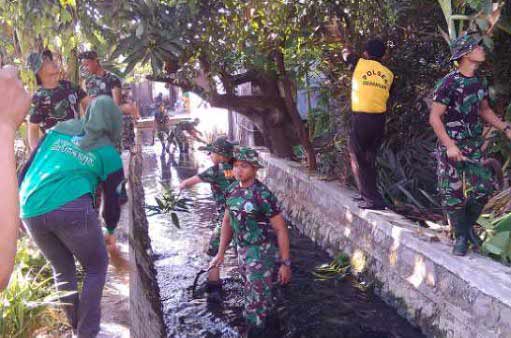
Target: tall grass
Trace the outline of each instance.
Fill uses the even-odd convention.
[[[61,336],[56,332],[63,332],[67,324],[61,312],[57,311],[57,305],[60,305],[59,298],[70,293],[57,292],[52,275],[52,271],[39,251],[30,243],[28,238],[24,238],[19,241],[14,272],[8,287],[0,295],[0,337],[24,338],[33,337],[39,332],[44,332],[53,336]]]

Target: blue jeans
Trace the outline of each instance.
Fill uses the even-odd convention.
[[[33,239],[53,268],[55,279],[59,290],[78,292],[77,283],[75,257],[83,268],[85,273],[81,295],[77,293],[61,298],[61,301],[70,305],[65,305],[65,311],[74,332],[81,338],[95,338],[99,331],[101,314],[100,305],[108,264],[108,256],[97,213],[92,204],[92,199],[90,195],[85,195],[49,213],[23,220]]]

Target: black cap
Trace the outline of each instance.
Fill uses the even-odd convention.
[[[90,51],[86,51],[79,54],[78,57],[81,60],[87,59],[91,60],[95,60],[99,57],[98,56],[96,52],[97,51],[91,50]]]
[[[371,57],[380,58],[384,56],[386,49],[385,43],[380,39],[377,38],[375,39],[368,40],[365,46],[365,50]]]

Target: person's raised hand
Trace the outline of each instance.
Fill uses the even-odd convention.
[[[13,66],[5,66],[0,69],[0,93],[2,93],[2,104],[0,104],[0,125],[8,126],[14,130],[16,130],[22,122],[28,111],[31,99],[17,75],[17,69]]]

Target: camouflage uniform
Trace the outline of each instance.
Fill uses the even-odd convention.
[[[184,132],[193,130],[198,123],[191,121],[184,121],[177,123],[174,127],[172,131],[172,135],[170,137],[171,141],[176,141],[179,147],[181,153],[188,153],[189,149],[189,144],[188,139]]]
[[[56,88],[48,89],[40,87],[34,94],[32,98],[32,103],[29,112],[29,122],[36,124],[40,124],[41,130],[45,131],[54,126],[58,122],[80,117],[79,103],[86,95],[84,91],[79,87],[71,83],[72,82],[61,80]]]
[[[444,146],[440,145],[437,151],[438,163],[437,171],[439,191],[442,197],[443,206],[447,209],[454,209],[463,207],[465,200],[471,197],[477,200],[484,201],[493,190],[494,184],[491,171],[482,164],[483,158],[481,147],[484,141],[482,136],[483,124],[479,114],[481,101],[488,99],[488,90],[486,82],[477,77],[466,78],[457,70],[447,75],[437,84],[434,95],[434,101],[446,105],[447,109],[444,118],[445,128],[450,138],[456,141],[458,148],[469,161],[461,161],[457,162],[449,160]]]
[[[235,180],[233,175],[232,166],[230,163],[219,163],[207,169],[198,175],[201,180],[210,184],[214,201],[216,202],[217,208],[217,215],[215,218],[215,227],[209,242],[207,254],[214,257],[218,252],[220,241],[221,227],[223,218],[225,211],[226,194],[227,190]],[[199,150],[204,151],[213,152],[231,159],[233,156],[233,151],[234,145],[224,137],[218,137],[213,143],[199,147]]]
[[[169,127],[168,123],[169,119],[167,114],[165,113],[167,112],[158,111],[155,115],[156,130],[157,136],[159,139],[161,143],[165,150],[167,143],[169,139]],[[169,142],[168,146],[170,146]]]
[[[215,227],[209,242],[207,253],[210,256],[215,256],[218,252],[220,241],[221,226],[225,210],[225,201],[226,203],[225,194],[227,189],[234,181],[232,170],[232,165],[228,163],[220,163],[207,169],[198,175],[201,180],[210,184],[213,198],[217,206],[217,214],[215,218]]]
[[[229,212],[230,222],[238,252],[238,257],[240,272],[244,281],[245,304],[244,309],[244,315],[249,325],[256,327],[263,327],[274,306],[272,286],[276,277],[279,254],[276,237],[269,220],[280,213],[276,197],[266,186],[256,179],[252,186],[243,189],[237,181],[231,185],[227,193],[226,206]],[[235,154],[235,159],[246,160],[254,165],[259,166],[258,162],[249,160],[251,151],[257,156],[256,152],[247,148],[242,148],[239,154]]]
[[[453,248],[453,255],[465,256],[470,241],[477,249],[481,244],[481,240],[474,231],[473,226],[479,217],[488,198],[494,188],[492,172],[483,165],[483,155],[482,151],[483,139],[483,122],[480,116],[481,103],[489,98],[488,87],[485,81],[476,76],[466,78],[459,70],[455,70],[443,78],[437,85],[435,89],[433,100],[446,106],[443,122],[447,134],[454,141],[466,160],[460,161],[449,160],[446,147],[439,145],[437,152],[438,162],[437,170],[438,182],[438,188],[442,199],[442,203],[454,233],[455,241]],[[482,38],[476,34],[468,33],[451,42],[452,54],[451,61],[456,61],[471,52],[481,44]]]
[[[86,75],[85,85],[86,89],[88,95],[93,97],[101,95],[107,95],[112,97],[112,88],[122,88],[121,82],[120,78],[113,74],[108,72],[104,72],[106,73],[102,76],[91,74]]]
[[[135,143],[135,130],[134,132],[135,125],[134,117],[130,114],[123,114],[123,127],[121,144],[123,150],[129,150]],[[127,96],[123,95],[121,100],[121,104],[130,103]]]

